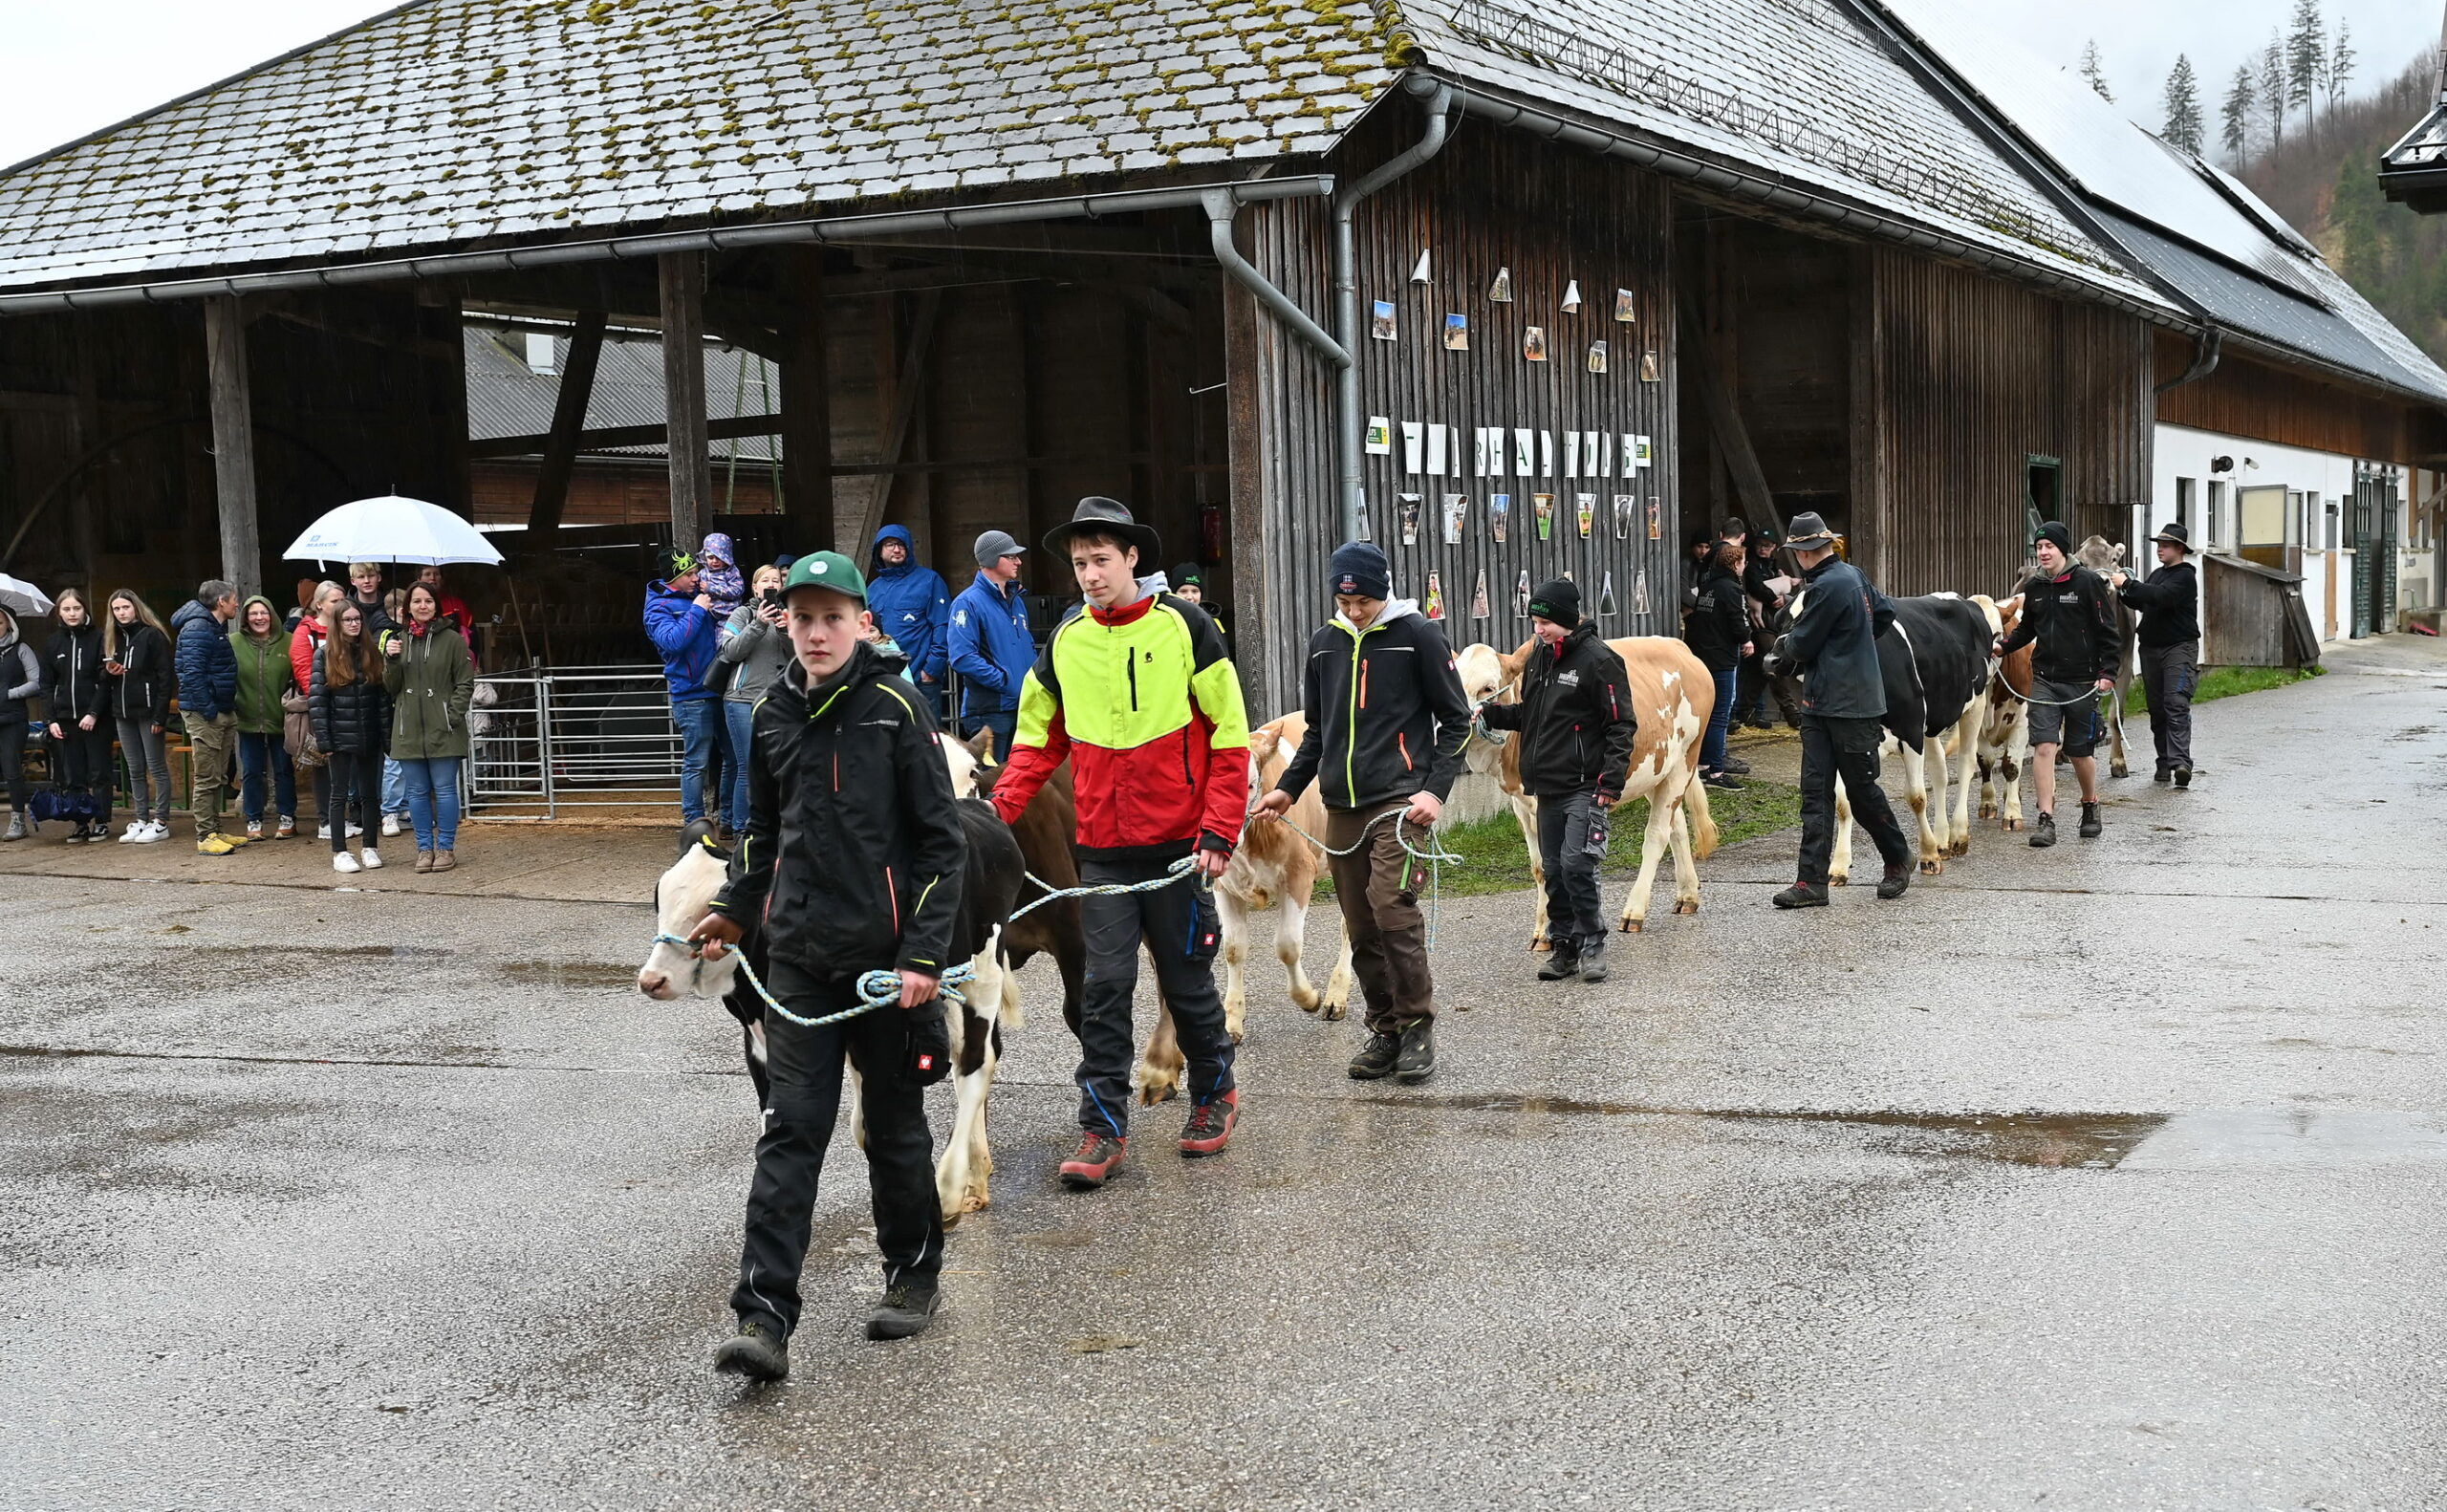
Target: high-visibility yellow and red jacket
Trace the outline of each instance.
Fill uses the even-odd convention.
[[[1194,844],[1229,853],[1238,844],[1248,803],[1248,727],[1240,684],[1220,635],[1201,608],[1160,593],[1115,611],[1084,605],[1054,630],[1024,681],[1012,751],[992,796],[1005,821],[1013,823],[1066,755],[1072,764],[1079,850],[1098,853],[1180,854]]]

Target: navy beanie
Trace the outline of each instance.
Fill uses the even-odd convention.
[[[1391,598],[1391,572],[1389,560],[1378,548],[1367,542],[1351,542],[1339,547],[1332,555],[1330,567],[1330,593],[1338,595],[1355,595],[1378,599]]]
[[[1570,630],[1578,626],[1582,619],[1581,595],[1576,584],[1568,579],[1558,578],[1541,585],[1532,594],[1528,605],[1530,614]]]

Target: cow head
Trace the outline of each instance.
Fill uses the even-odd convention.
[[[1966,601],[1980,613],[1992,637],[2002,637],[2012,628],[1997,602],[1984,594],[1974,594]],[[2020,603],[2016,600],[2017,609]]]
[[[953,794],[957,800],[978,796],[981,762],[973,745],[938,733],[937,742],[943,754]],[[991,732],[983,732],[985,740],[990,744]]]
[[[686,938],[704,918],[727,875],[729,857],[704,837],[685,846],[679,859],[659,878],[655,888],[656,934]],[[657,940],[638,976],[639,990],[660,1002],[685,996],[718,998],[727,994],[737,971],[737,952],[726,952],[720,961],[707,961],[682,947]]]
[[[2102,536],[2093,533],[2083,540],[2074,554],[2076,561],[2096,572],[2104,573],[2120,568],[2126,558],[2126,547],[2120,543],[2111,545]]]
[[[1455,664],[1466,696],[1474,705],[1489,702],[1510,702],[1515,695],[1513,689],[1527,661],[1526,651],[1509,654],[1501,653],[1485,643],[1474,643],[1465,647],[1457,655]]]

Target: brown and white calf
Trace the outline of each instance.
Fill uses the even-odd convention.
[[[2135,654],[2137,615],[2111,587],[2108,599],[2116,637],[2112,697],[2106,712],[2110,776],[2125,778],[2130,772],[2124,716],[2124,710],[2138,665]],[[2128,549],[2095,534],[2086,537],[2074,553],[2077,561],[2104,578],[2109,572],[2123,570]]]
[[[1699,750],[1713,709],[1715,684],[1704,664],[1678,639],[1641,636],[1606,641],[1623,661],[1637,721],[1636,744],[1625,778],[1622,802],[1644,798],[1650,803],[1639,867],[1617,923],[1622,932],[1642,931],[1657,868],[1669,850],[1676,865],[1676,914],[1697,914],[1700,893],[1695,860],[1712,855],[1719,838],[1704,786],[1697,778]],[[1518,735],[1497,745],[1476,730],[1464,752],[1472,769],[1496,780],[1510,799],[1529,855],[1533,883],[1534,926],[1530,949],[1549,948],[1543,863],[1536,836],[1537,801],[1521,790]],[[1532,641],[1507,654],[1480,643],[1464,648],[1456,663],[1472,702],[1517,702],[1519,680],[1534,645]]]
[[[2031,690],[2033,648],[2025,644],[1999,660],[1988,689],[1976,755],[1980,780],[1979,818],[2000,817],[2006,832],[2022,830],[2021,773],[2029,761],[2030,745],[2026,700]],[[2018,624],[2023,602],[2020,594],[1999,603],[1975,594],[1972,602],[1987,605],[1996,616],[2000,635],[2009,635]]]

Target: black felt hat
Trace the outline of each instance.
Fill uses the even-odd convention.
[[[1079,501],[1071,520],[1049,530],[1042,540],[1046,551],[1068,562],[1070,542],[1074,535],[1085,532],[1115,536],[1137,548],[1141,571],[1153,571],[1160,556],[1160,537],[1152,528],[1136,521],[1128,507],[1114,499],[1092,495]]]

